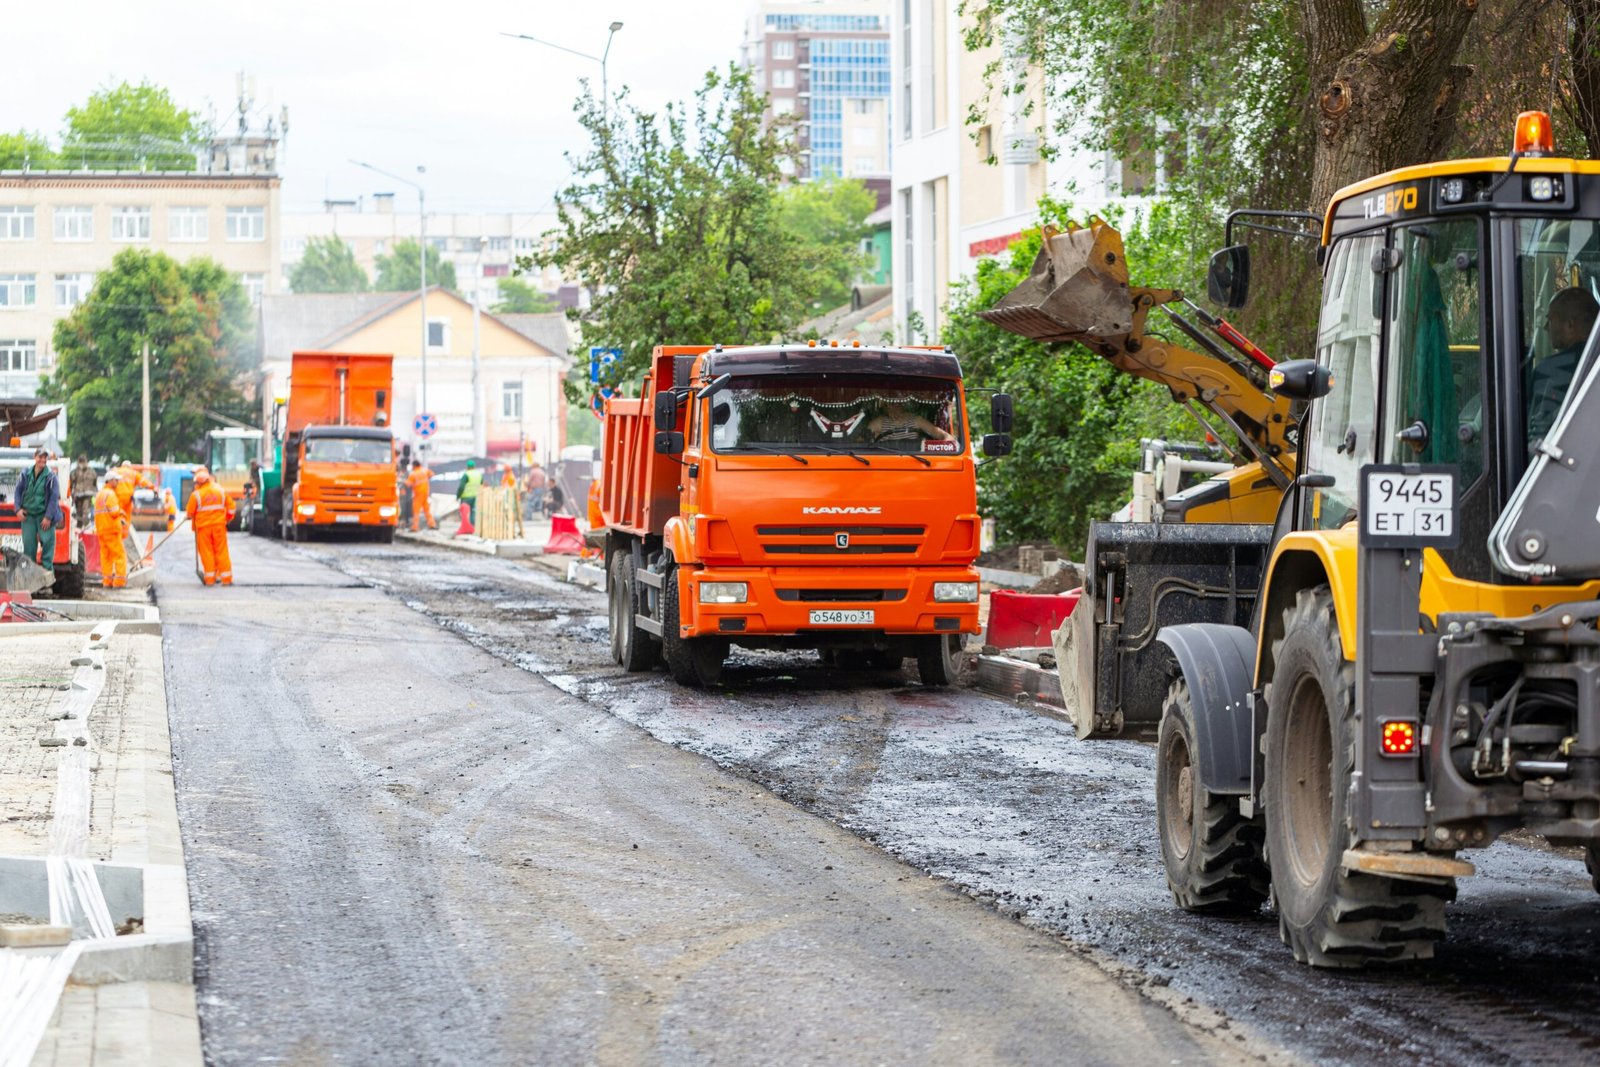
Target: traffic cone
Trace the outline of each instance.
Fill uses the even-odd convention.
[[[470,520],[470,505],[464,502],[460,504],[460,524],[457,534],[465,536],[475,535],[475,529]]]

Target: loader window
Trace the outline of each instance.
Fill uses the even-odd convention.
[[[721,453],[780,451],[806,453],[848,450],[860,453],[961,454],[964,450],[957,383],[938,379],[853,376],[784,377],[735,379],[713,397],[710,416],[712,448]]]
[[[1520,368],[1528,444],[1541,439],[1550,430],[1574,376],[1585,342],[1596,318],[1596,296],[1600,294],[1600,223],[1594,221],[1539,218],[1518,221],[1518,272],[1522,345]]]
[[[1475,219],[1462,218],[1396,229],[1392,246],[1401,254],[1399,268],[1391,274],[1388,376],[1386,384],[1382,461],[1459,464],[1462,488],[1471,485],[1485,470],[1485,447],[1481,342],[1481,290],[1479,226]]]
[[[1325,275],[1317,344],[1317,361],[1331,370],[1335,384],[1330,395],[1314,403],[1306,445],[1305,472],[1333,476],[1334,485],[1309,492],[1305,525],[1317,529],[1336,529],[1355,516],[1360,466],[1374,461],[1378,411],[1379,320],[1374,312],[1372,256],[1384,243],[1380,234],[1339,241],[1331,250]]]

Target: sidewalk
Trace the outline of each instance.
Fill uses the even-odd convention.
[[[37,937],[53,926],[69,944],[27,948],[0,947],[0,986],[13,994],[0,999],[0,1066],[9,1067],[65,1065],[200,1064],[201,1052],[192,981],[193,939],[172,780],[161,637],[149,620],[70,627],[0,626],[0,898],[0,921],[10,937]]]

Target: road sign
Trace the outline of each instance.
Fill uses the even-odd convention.
[[[427,413],[421,413],[415,416],[413,423],[414,432],[420,437],[426,439],[437,432],[438,425],[436,417]]]
[[[601,382],[604,369],[616,362],[621,360],[623,353],[620,348],[607,348],[595,346],[590,348],[590,382],[597,384]]]

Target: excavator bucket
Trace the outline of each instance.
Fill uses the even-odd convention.
[[[50,588],[54,581],[53,573],[12,548],[6,547],[0,550],[3,555],[4,592],[12,592],[35,593]]]
[[[1043,342],[1077,341],[1097,346],[1126,339],[1135,329],[1135,308],[1121,236],[1114,228],[1096,219],[1088,227],[1071,227],[1065,232],[1045,229],[1043,244],[1028,277],[990,309],[979,313],[981,318],[1011,332]]]

